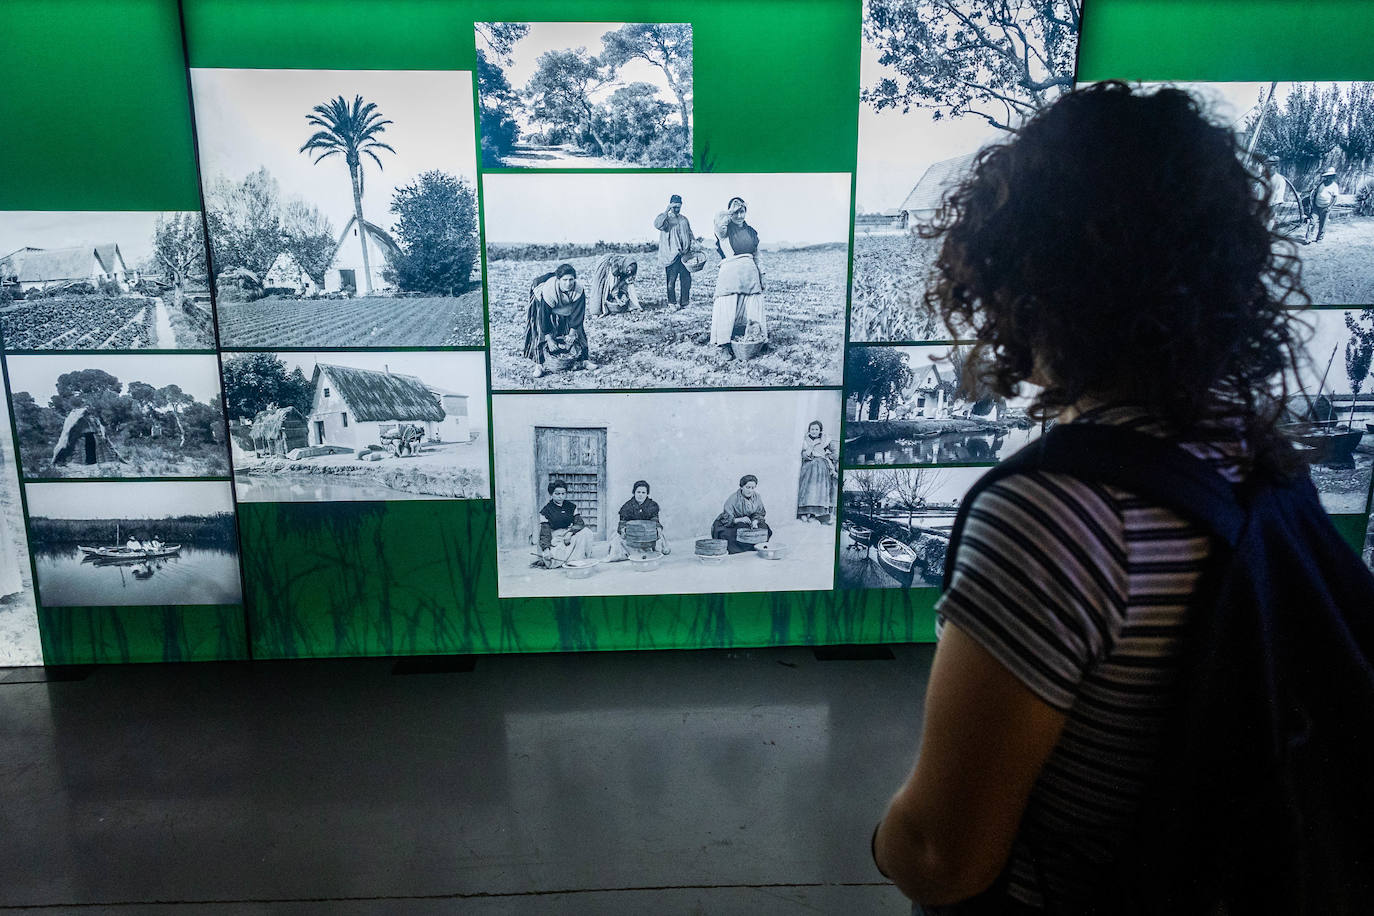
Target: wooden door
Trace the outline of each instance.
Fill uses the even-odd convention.
[[[576,504],[579,514],[601,540],[607,531],[606,453],[607,428],[535,427],[535,505],[542,508],[549,500],[547,486],[550,480],[556,479],[567,483],[568,497]]]

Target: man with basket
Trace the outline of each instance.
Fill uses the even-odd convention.
[[[667,287],[667,301],[676,311],[688,306],[692,282],[691,273],[701,270],[705,262],[704,251],[696,244],[689,220],[682,213],[682,196],[673,193],[670,197],[667,208],[654,218],[653,225],[659,231],[658,254],[660,264],[664,267]]]

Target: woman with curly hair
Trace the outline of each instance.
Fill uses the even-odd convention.
[[[1030,120],[1009,143],[984,149],[923,234],[942,241],[926,300],[950,327],[969,327],[975,340],[964,376],[1011,398],[1026,381],[1042,387],[1029,412],[1060,424],[1109,424],[1152,435],[1204,459],[1231,482],[1295,474],[1299,462],[1278,428],[1299,331],[1290,308],[1306,303],[1292,246],[1270,232],[1265,182],[1244,168],[1231,130],[1209,122],[1191,95],[1173,88],[1147,92],[1110,82],[1069,93]],[[974,495],[938,610],[943,624],[929,682],[919,758],[873,836],[874,861],[906,894],[935,913],[1078,913],[1091,906],[1129,833],[1159,758],[1161,732],[1181,663],[1188,608],[1212,548],[1204,530],[1168,509],[1109,486],[1061,473],[1029,471],[1004,477]]]

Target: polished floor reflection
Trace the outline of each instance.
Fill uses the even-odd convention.
[[[20,670],[0,681],[0,909],[82,913],[371,914],[907,913],[903,899],[871,868],[867,845],[872,824],[911,763],[932,647],[897,646],[892,660],[819,660],[805,649],[482,657],[470,672],[393,673],[394,661],[382,659],[97,668],[83,680],[43,682]]]

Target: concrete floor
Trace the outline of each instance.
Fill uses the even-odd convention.
[[[912,760],[932,646],[896,646],[894,660],[820,660],[806,649],[481,657],[470,672],[393,673],[394,659],[97,667],[84,680],[34,683],[42,669],[0,670],[0,908],[20,913],[390,914],[908,913],[908,905],[868,862],[870,829]]]

